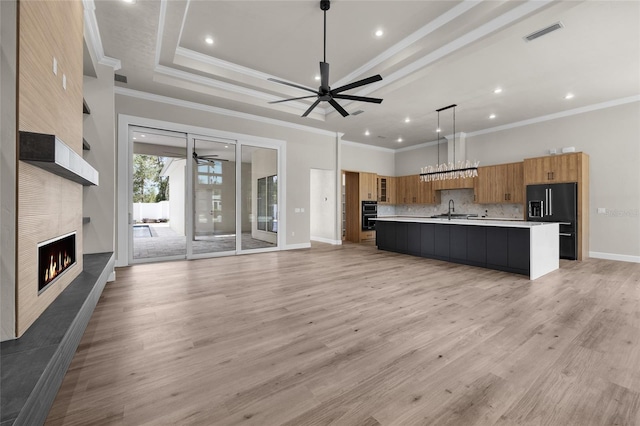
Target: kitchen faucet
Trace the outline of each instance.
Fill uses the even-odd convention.
[[[455,204],[453,199],[450,199],[449,202],[449,208],[448,215],[448,219],[451,220],[451,213],[452,211],[455,212]]]

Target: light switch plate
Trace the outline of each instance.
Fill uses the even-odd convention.
[[[606,208],[597,208],[597,213],[600,214],[605,214],[606,212]]]

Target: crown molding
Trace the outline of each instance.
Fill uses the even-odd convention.
[[[394,56],[418,41],[462,15],[474,7],[480,4],[483,0],[464,0],[464,1],[438,17],[391,47],[382,53],[336,82],[333,85],[337,87],[347,84],[371,69]]]
[[[636,95],[632,96],[599,103],[550,114],[516,122],[472,132],[466,134],[467,137],[472,137],[501,131],[530,125],[566,117],[613,107],[635,102],[640,102],[640,95]]]
[[[115,94],[149,101],[167,104],[180,107],[203,111],[225,116],[260,122],[267,124],[274,125],[326,136],[336,137],[336,132],[316,128],[289,122],[231,110],[198,103],[135,90],[117,86],[113,89]]]
[[[182,56],[189,59],[220,68],[261,80],[266,80],[269,78],[281,78],[233,63],[204,54],[185,48],[178,46],[176,49],[176,55]]]
[[[106,56],[104,52],[95,13],[95,5],[94,0],[83,0],[84,12],[84,36],[88,47],[92,52],[98,63],[111,67],[115,71],[121,69],[121,60]]]
[[[551,3],[554,0],[530,0],[525,3],[515,8],[469,32],[449,43],[433,51],[419,59],[396,71],[385,77],[383,81],[368,86],[356,94],[359,96],[365,96],[381,88],[405,77],[431,64],[481,38],[498,30]]]

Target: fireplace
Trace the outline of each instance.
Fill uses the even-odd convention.
[[[76,263],[76,233],[74,232],[38,244],[38,290],[39,294],[58,278],[67,270]]]

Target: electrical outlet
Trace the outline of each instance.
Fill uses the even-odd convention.
[[[304,211],[304,208],[300,208],[300,212],[303,213],[304,213],[305,209]]]
[[[597,208],[597,213],[600,214],[606,214],[606,208]]]
[[[54,75],[57,75],[57,60],[54,56],[53,58],[53,71]]]
[[[300,208],[295,208],[294,211],[296,213],[300,213]]]

